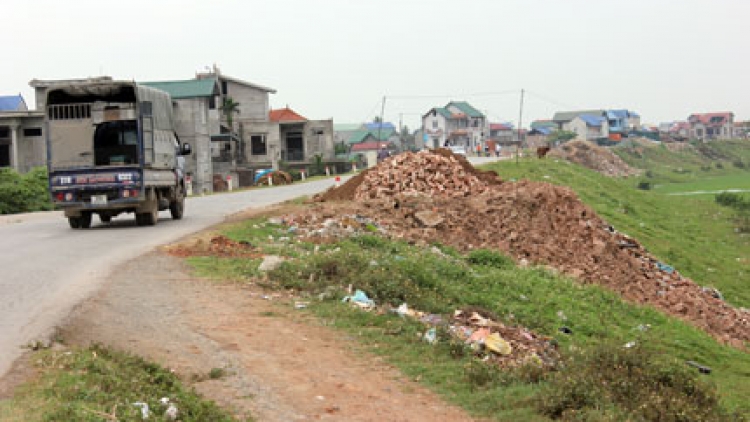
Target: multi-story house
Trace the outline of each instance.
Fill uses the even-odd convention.
[[[20,172],[25,172],[34,167],[45,165],[46,147],[43,136],[43,113],[29,110],[23,97],[19,94],[11,96],[0,96],[0,167],[10,167]]]
[[[716,139],[730,139],[734,137],[734,114],[731,112],[718,112],[714,113],[691,114],[688,119],[690,126],[690,138],[704,141]]]
[[[422,128],[424,132],[425,146],[429,148],[433,148],[450,145],[459,145],[475,151],[477,147],[483,148],[485,139],[489,132],[489,128],[486,116],[468,103],[461,101],[451,101],[444,107],[434,107],[422,117]]]

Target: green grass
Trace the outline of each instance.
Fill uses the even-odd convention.
[[[487,368],[478,370],[475,359],[470,353],[455,357],[456,346],[444,341],[433,347],[421,341],[417,335],[426,329],[420,324],[391,314],[379,315],[354,310],[339,302],[346,286],[362,289],[379,304],[396,306],[404,302],[417,309],[447,316],[459,307],[476,306],[493,312],[506,323],[523,325],[542,334],[556,338],[564,355],[576,350],[597,350],[607,344],[624,344],[632,340],[653,348],[674,365],[683,365],[683,360],[694,360],[712,367],[713,374],[701,380],[716,386],[724,407],[749,414],[750,410],[742,407],[750,390],[750,355],[718,344],[702,331],[650,308],[626,303],[615,294],[595,286],[583,286],[539,268],[521,269],[496,252],[476,251],[465,257],[447,249],[447,255],[439,255],[425,249],[368,235],[337,242],[313,254],[301,253],[269,274],[270,285],[279,289],[294,290],[304,296],[328,298],[322,302],[314,301],[310,308],[324,323],[347,331],[360,340],[366,350],[383,356],[409,376],[418,379],[448,399],[476,415],[502,420],[545,420],[539,403],[542,392],[551,387],[552,380],[531,380],[521,372],[498,374]],[[253,221],[228,230],[235,235],[242,233],[251,244],[269,236],[268,227]],[[558,330],[563,324],[572,330],[572,335],[561,334]],[[624,405],[606,402],[616,411],[625,412]],[[566,315],[567,321],[561,321],[558,314],[561,310]],[[652,328],[644,332],[637,328],[646,324]],[[281,227],[275,227],[279,235],[285,232]],[[293,242],[291,249],[304,244]]]
[[[700,191],[709,192],[701,195],[712,199],[718,191],[734,189],[750,191],[750,173],[746,172],[709,177],[694,181],[682,183],[676,183],[660,185],[655,186],[654,190],[659,193],[686,193]]]
[[[485,167],[495,170],[504,180],[523,179],[549,182],[554,184],[568,186],[575,191],[581,200],[590,206],[603,218],[617,229],[635,238],[662,261],[673,266],[699,284],[716,287],[721,291],[728,302],[736,306],[750,307],[750,290],[746,284],[750,276],[750,237],[735,232],[734,212],[730,209],[698,197],[665,195],[657,191],[647,191],[636,189],[639,178],[618,179],[605,177],[597,173],[562,160],[521,159],[518,165],[514,162],[501,162]],[[735,169],[733,174],[723,176],[730,180],[750,176],[750,172]]]
[[[96,422],[113,419],[106,417],[114,414],[119,421],[143,421],[139,408],[133,404],[137,402],[147,403],[151,413],[149,420],[166,420],[161,417],[167,408],[158,402],[163,397],[169,398],[179,409],[178,419],[182,421],[235,421],[232,416],[212,402],[202,399],[192,390],[183,386],[177,376],[166,369],[135,356],[111,350],[101,346],[94,346],[89,348],[66,351],[48,350],[37,353],[36,359],[40,374],[34,382],[23,386],[13,399],[0,402],[0,420],[12,422],[19,421],[67,421]]]

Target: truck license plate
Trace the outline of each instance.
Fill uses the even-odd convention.
[[[93,195],[91,198],[91,204],[94,205],[106,205],[107,203],[107,196],[105,195]]]

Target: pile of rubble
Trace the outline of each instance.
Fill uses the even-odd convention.
[[[275,171],[267,173],[262,176],[256,181],[256,185],[269,185],[269,177],[273,185],[285,185],[292,184],[293,180],[292,176],[288,173],[283,171],[277,170],[279,171]]]
[[[486,191],[489,186],[500,184],[501,181],[495,172],[477,170],[464,158],[444,149],[428,151],[407,152],[388,158],[377,166],[354,177],[342,186],[330,190],[316,197],[317,201],[353,200],[362,201],[395,197],[399,195],[421,195],[456,198],[475,195]]]
[[[636,175],[640,174],[640,170],[631,167],[620,158],[608,149],[601,147],[590,142],[578,140],[573,140],[553,149],[550,153],[551,156],[559,157],[606,175],[606,176],[617,177]]]
[[[705,290],[672,268],[660,262],[633,239],[616,231],[580,200],[571,189],[544,183],[522,181],[514,183],[502,183],[487,188],[484,192],[468,197],[397,195],[378,200],[338,202],[334,204],[318,203],[293,218],[300,234],[311,233],[323,240],[331,228],[341,227],[349,232],[379,231],[392,238],[406,240],[423,246],[438,242],[465,251],[480,248],[499,250],[521,263],[547,266],[585,282],[603,285],[619,293],[630,302],[651,305],[669,314],[683,319],[704,330],[723,342],[739,347],[750,340],[750,312],[727,305],[714,291]]]

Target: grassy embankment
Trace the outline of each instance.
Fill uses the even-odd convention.
[[[178,409],[178,420],[198,422],[211,421],[236,421],[230,415],[212,402],[201,399],[193,390],[182,385],[177,376],[166,369],[135,356],[110,350],[102,346],[94,346],[86,349],[63,350],[51,349],[38,352],[35,357],[38,376],[19,389],[12,399],[0,401],[0,420],[10,422],[59,421],[95,422],[106,421],[170,420],[163,416],[169,407],[160,403],[160,398],[167,397]],[[149,418],[144,420],[141,408],[136,403],[148,404]]]
[[[625,303],[616,295],[595,286],[583,286],[539,269],[520,269],[497,253],[482,251],[465,257],[443,246],[447,258],[416,247],[371,236],[345,240],[312,253],[313,245],[297,241],[283,228],[260,220],[248,221],[224,231],[234,240],[245,240],[269,252],[293,258],[268,278],[272,287],[297,290],[302,295],[339,299],[343,286],[352,285],[367,292],[376,302],[396,306],[403,302],[423,311],[445,314],[463,306],[478,306],[495,313],[506,323],[519,324],[555,338],[569,365],[546,376],[530,368],[502,373],[480,363],[474,355],[446,338],[435,347],[420,341],[416,334],[426,329],[420,324],[391,315],[375,315],[351,309],[333,300],[313,301],[312,309],[324,323],[355,333],[369,352],[383,355],[404,371],[475,414],[502,420],[542,420],[565,411],[594,418],[621,419],[638,413],[647,420],[661,417],[667,420],[683,411],[686,420],[704,420],[728,418],[710,400],[712,386],[716,388],[723,408],[750,415],[745,399],[750,392],[750,354],[723,346],[691,326],[646,307]],[[748,239],[733,232],[730,212],[711,201],[688,197],[676,197],[635,188],[639,179],[611,179],[562,161],[529,159],[492,165],[505,179],[526,178],[571,186],[579,196],[618,229],[636,237],[657,256],[700,284],[716,286],[735,306],[750,306],[750,294],[745,286],[749,265],[741,259],[750,255]],[[190,259],[201,274],[247,280],[257,277],[256,262],[210,258]],[[697,156],[695,165],[683,166],[676,179],[689,180],[690,172],[727,177],[743,170],[738,167],[700,170],[701,160]],[[685,373],[684,360],[694,360],[712,367],[713,373],[696,381],[693,373]],[[651,163],[659,171],[651,173],[651,180],[670,175],[668,168]],[[625,350],[620,345],[633,340],[641,347]],[[569,337],[557,331],[562,324],[573,330]],[[646,324],[652,327],[644,333],[636,328]],[[612,355],[619,359],[619,366],[608,360]],[[568,317],[561,322],[558,310]],[[631,375],[644,374],[639,380]]]

